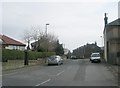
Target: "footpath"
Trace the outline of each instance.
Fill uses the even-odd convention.
[[[111,71],[116,78],[118,78],[118,73],[120,73],[120,66],[116,65],[109,64],[106,62],[104,62],[106,61],[102,59],[102,61],[108,69],[109,70]]]
[[[116,78],[118,78],[119,70],[120,67],[116,65],[114,65],[106,64],[107,68],[111,71]]]
[[[120,88],[120,66],[118,65],[112,65],[105,62],[102,63],[106,63],[105,64],[109,71],[111,71],[115,78],[117,79],[118,83],[118,88]]]

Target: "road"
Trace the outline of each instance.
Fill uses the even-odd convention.
[[[3,78],[3,86],[36,86],[117,86],[117,80],[110,71],[109,71],[104,63],[92,63],[88,60],[90,59],[80,59],[78,60],[65,60],[63,65],[59,65],[58,67],[57,65],[51,66],[38,66],[28,67],[16,70],[5,72],[4,71]]]

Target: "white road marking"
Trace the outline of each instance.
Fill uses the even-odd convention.
[[[61,72],[56,75],[57,76],[58,76],[64,72],[64,71]]]
[[[38,84],[34,86],[39,86],[46,83],[50,81],[52,79],[49,79],[39,84]]]

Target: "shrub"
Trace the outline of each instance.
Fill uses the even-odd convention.
[[[25,51],[13,50],[3,49],[2,52],[2,61],[5,62],[8,60],[24,60],[25,56]],[[36,60],[38,58],[44,58],[55,54],[55,52],[41,52],[31,51],[27,51],[28,55],[28,59],[32,60]]]
[[[34,60],[38,58],[45,58],[55,54],[55,52],[40,52],[32,51],[28,51],[28,58],[32,60]]]
[[[23,51],[13,50],[3,49],[2,52],[2,60],[3,62],[9,60],[17,60],[15,59],[23,60],[24,58],[24,52]]]

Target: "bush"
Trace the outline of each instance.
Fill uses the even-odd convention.
[[[36,60],[38,58],[45,58],[55,54],[55,52],[38,52],[32,51],[28,51],[28,59],[32,60]]]
[[[2,52],[2,61],[5,62],[8,60],[24,60],[25,55],[25,51],[13,50],[3,49]],[[31,51],[26,52],[28,53],[28,59],[32,60],[36,60],[38,58],[44,58],[55,54],[55,52],[39,52]]]
[[[23,60],[24,58],[24,52],[23,51],[13,50],[3,49],[2,52],[2,61],[4,62],[5,61],[6,62],[8,60],[17,60],[15,59]]]

